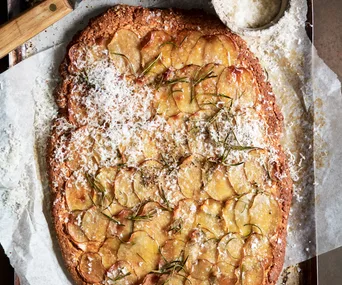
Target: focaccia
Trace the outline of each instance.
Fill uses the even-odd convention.
[[[56,101],[59,107],[59,116],[54,122],[47,155],[53,199],[53,216],[55,229],[66,266],[77,284],[209,284],[241,284],[245,285],[275,284],[282,268],[286,243],[286,229],[292,194],[292,184],[284,153],[280,144],[283,117],[275,103],[275,97],[257,58],[251,53],[242,39],[228,30],[217,18],[201,11],[165,10],[118,5],[96,18],[81,32],[77,34],[67,48],[67,54],[60,68],[62,81],[56,92]]]

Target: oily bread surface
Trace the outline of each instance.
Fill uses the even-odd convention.
[[[271,268],[268,272],[263,284],[275,284],[282,269],[286,244],[286,225],[292,197],[292,185],[284,154],[279,143],[279,138],[282,130],[282,116],[275,102],[275,98],[272,92],[270,84],[266,81],[264,73],[257,58],[249,51],[244,41],[238,36],[230,32],[216,17],[206,14],[201,11],[186,11],[174,9],[160,10],[118,5],[110,9],[102,15],[92,20],[84,30],[77,34],[67,48],[67,54],[60,68],[62,83],[56,92],[56,101],[59,107],[59,116],[72,123],[69,116],[73,111],[71,90],[74,84],[70,79],[72,72],[74,47],[81,44],[87,46],[100,45],[104,42],[108,43],[118,29],[129,29],[143,39],[152,30],[163,30],[174,35],[185,29],[197,30],[199,26],[204,35],[224,34],[229,36],[237,46],[239,51],[239,60],[244,66],[248,66],[257,82],[260,91],[266,100],[261,111],[267,119],[268,131],[274,147],[281,151],[278,160],[278,167],[275,172],[283,174],[287,177],[276,182],[280,193],[279,197],[281,202],[282,218],[281,225],[278,230],[278,237],[283,242],[273,241],[273,260]],[[56,160],[55,153],[57,145],[64,144],[60,140],[63,130],[57,129],[60,121],[56,120],[49,144],[47,157],[53,198],[53,215],[56,232],[64,260],[67,267],[77,284],[89,284],[80,275],[77,269],[80,255],[83,253],[69,239],[65,227],[65,219],[69,216],[69,211],[66,206],[65,197],[63,193],[65,185],[64,174],[70,172],[66,165]]]

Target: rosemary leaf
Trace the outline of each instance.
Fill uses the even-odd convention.
[[[95,178],[90,175],[91,174],[86,173],[85,175],[88,182],[92,188],[98,192],[105,193],[105,189],[103,185],[97,181],[96,180]]]
[[[244,224],[244,226],[250,226],[258,228],[262,236],[263,234],[263,232],[260,227],[255,224],[247,223],[248,224]],[[253,231],[250,231],[252,232],[249,234],[250,236]]]
[[[106,214],[102,212],[100,213],[103,215],[111,221],[112,221],[117,224],[121,226],[125,226],[125,225],[121,223],[121,222]]]
[[[189,78],[185,77],[180,77],[182,78],[177,78],[172,80],[168,80],[164,81],[164,84],[171,86],[174,85],[178,83],[187,83],[191,82],[189,80]]]
[[[123,57],[128,63],[131,69],[131,70],[134,75],[136,74],[134,68],[133,64],[132,63],[127,56],[121,53],[114,53],[116,52],[112,53],[112,54]]]
[[[230,145],[230,148],[233,150],[241,151],[246,150],[250,150],[257,149],[257,147],[251,146],[240,146]]]
[[[159,60],[160,60],[162,54],[160,53],[142,72],[141,75],[145,75],[150,72],[150,71],[153,67],[158,61]]]
[[[177,46],[175,42],[169,41],[167,42],[166,42],[160,45],[159,48],[161,48],[167,45],[171,45],[176,47]]]
[[[238,238],[230,238],[226,243],[226,247],[228,247],[228,245],[232,240],[236,240]],[[237,260],[238,259],[240,258],[234,256],[230,253],[228,249],[227,250],[228,252],[231,257]]]

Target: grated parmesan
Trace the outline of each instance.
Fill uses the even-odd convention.
[[[222,1],[219,1],[220,8],[224,11],[227,18],[229,22],[232,22],[236,25],[241,28],[256,28],[261,27],[267,24],[273,20],[277,15],[280,10],[281,0],[226,0]]]

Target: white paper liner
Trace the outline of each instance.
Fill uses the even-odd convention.
[[[304,29],[306,6],[304,0],[295,0],[296,4],[304,10],[289,12],[289,20],[297,22],[291,26],[291,42],[286,37],[287,28],[279,35],[285,44],[295,46],[290,48],[278,47],[269,40],[253,38],[246,39],[268,72],[279,104],[285,116],[284,148],[289,151],[289,156],[292,160],[294,177],[297,182],[294,203],[291,213],[286,260],[287,265],[294,264],[308,259],[316,254],[314,210],[314,199],[313,174],[315,172],[317,197],[316,201],[317,243],[319,253],[326,252],[342,245],[341,229],[338,222],[342,216],[340,187],[342,180],[339,170],[341,166],[341,143],[342,119],[340,113],[342,102],[340,91],[340,84],[335,74],[313,53],[313,70],[311,75],[311,46]],[[56,113],[56,108],[51,94],[56,83],[57,68],[65,52],[65,46],[59,46],[39,53],[0,75],[0,241],[20,277],[22,284],[57,284],[61,285],[70,284],[55,241],[53,229],[49,230],[50,221],[49,204],[49,191],[46,181],[44,148],[49,130],[49,123]],[[76,31],[86,25],[88,19],[114,5],[116,1],[101,1],[96,1],[96,8],[93,8],[94,2],[84,1],[77,10],[34,39],[35,47],[40,51],[67,38],[69,40]],[[168,7],[185,7],[183,1],[139,1],[138,4]],[[312,146],[310,146],[315,135],[314,147],[316,162],[313,173]],[[196,6],[212,10],[207,1],[199,1]],[[313,102],[315,100],[315,133],[312,124]],[[273,57],[269,55],[271,51],[279,53],[280,57]],[[190,1],[185,3],[186,8],[195,7]],[[137,1],[125,1],[126,4],[137,4]],[[302,155],[306,149],[308,154]],[[51,42],[52,37],[57,42]]]

